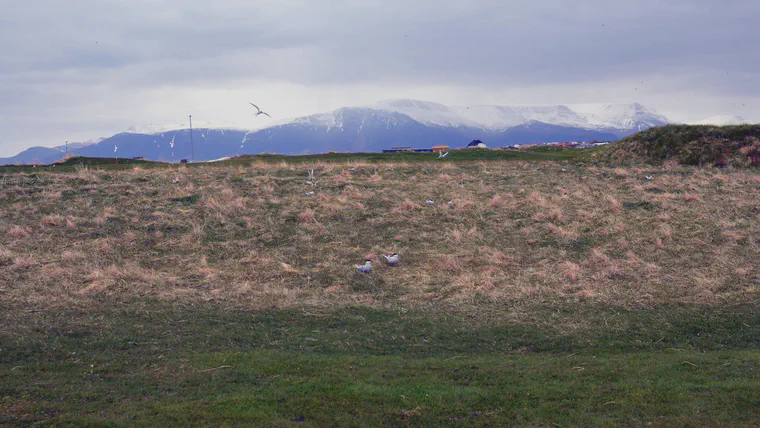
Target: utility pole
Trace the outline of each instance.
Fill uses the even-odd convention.
[[[66,156],[68,156],[68,141],[66,141],[65,143],[65,147],[67,148],[65,148]]]
[[[193,141],[192,122],[192,115],[189,115],[190,126],[190,130],[191,150],[191,160],[194,161],[194,148]]]

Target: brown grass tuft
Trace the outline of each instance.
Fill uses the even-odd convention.
[[[299,216],[299,221],[303,223],[315,223],[316,221],[315,215],[312,209],[307,208],[306,210],[302,212]]]
[[[12,264],[14,260],[13,253],[9,250],[5,248],[1,247],[0,248],[0,266],[6,266]]]
[[[606,198],[612,210],[617,213],[621,212],[622,208],[622,206],[620,202],[614,197],[610,195],[607,195]]]
[[[452,254],[448,254],[443,256],[437,265],[437,268],[449,273],[458,272],[461,268],[461,262],[460,258]]]
[[[552,234],[555,235],[564,237],[567,233],[566,231],[565,231],[560,227],[552,223],[548,223],[546,226],[547,231]]]
[[[559,272],[565,277],[574,281],[577,280],[580,275],[581,271],[580,265],[573,263],[569,261],[564,261],[558,265]]]
[[[532,216],[532,220],[539,222],[546,222],[546,221],[554,223],[561,223],[565,221],[565,217],[561,209],[555,208],[548,212],[541,212],[536,214]]]
[[[403,203],[393,211],[399,212],[397,211],[408,211],[421,210],[422,206],[419,204],[413,202],[408,199],[405,199]]]
[[[49,215],[44,217],[43,218],[40,223],[44,226],[55,227],[62,227],[65,221],[63,217],[59,215]]]
[[[25,228],[18,226],[13,226],[8,230],[7,235],[11,238],[17,239],[21,239],[26,237],[29,236],[29,232]]]

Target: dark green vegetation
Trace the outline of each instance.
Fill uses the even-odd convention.
[[[306,308],[250,311],[208,304],[174,304],[151,300],[103,300],[96,306],[69,305],[39,310],[32,306],[0,306],[0,424],[165,425],[391,426],[396,425],[502,426],[515,424],[560,425],[709,425],[756,426],[760,421],[760,316],[756,306],[715,307],[688,305],[630,310],[606,305],[542,303],[483,306],[473,314],[452,309],[423,311],[346,308],[332,312]]]
[[[559,161],[566,160],[581,160],[589,158],[589,154],[600,149],[561,149],[536,147],[529,150],[473,149],[451,150],[445,160],[440,160],[437,153],[331,153],[316,155],[290,156],[265,154],[267,155],[244,156],[227,161],[229,164],[248,163],[252,161],[285,162],[290,164],[301,163],[326,162],[340,163],[353,162],[431,162],[472,161],[503,160],[523,160],[530,161],[553,160]]]
[[[608,150],[594,154],[597,159],[621,164],[644,163],[661,164],[668,161],[673,161],[685,165],[755,167],[760,166],[760,125],[717,126],[703,125],[699,126],[683,125],[671,125],[662,127],[655,127],[623,139],[611,145]]]
[[[536,147],[530,150],[501,150],[479,149],[453,150],[443,161],[439,159],[437,153],[332,153],[292,156],[271,154],[247,155],[232,158],[228,160],[210,163],[205,162],[185,164],[189,167],[197,167],[202,165],[229,166],[243,165],[247,166],[254,162],[298,164],[321,162],[338,163],[363,162],[385,162],[390,163],[405,162],[434,162],[512,160],[541,161],[541,160],[572,161],[589,160],[591,154],[598,152],[604,148],[584,149],[565,149]],[[73,157],[52,166],[0,166],[0,173],[18,172],[57,171],[70,172],[82,167],[101,169],[130,169],[136,166],[148,169],[178,167],[178,164],[128,159],[123,159],[107,158]]]

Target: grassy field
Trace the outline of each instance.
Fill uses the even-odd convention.
[[[611,168],[553,161],[384,162],[365,160],[289,163],[256,159],[229,164],[166,168],[97,169],[80,165],[68,170],[3,173],[0,183],[0,424],[151,425],[476,425],[710,425],[755,426],[760,424],[760,278],[757,261],[760,250],[760,176],[748,170]],[[395,268],[383,265],[381,254],[398,251],[403,262]],[[361,274],[352,266],[373,259],[373,273]],[[315,170],[316,185],[307,184],[307,168]]]
[[[438,153],[420,153],[408,152],[386,153],[338,153],[332,152],[323,154],[290,156],[277,154],[243,155],[223,161],[213,162],[214,166],[247,166],[255,162],[297,165],[319,163],[344,163],[363,162],[378,163],[402,163],[439,162]],[[603,151],[604,147],[585,149],[560,148],[547,146],[523,150],[480,149],[452,150],[446,158],[445,162],[463,162],[501,160],[515,160],[538,161],[542,160],[569,161],[591,160],[592,156]],[[84,167],[102,170],[120,170],[131,169],[137,166],[145,169],[166,168],[176,168],[181,164],[172,164],[141,160],[106,158],[72,157],[52,165],[43,166],[25,165],[18,166],[12,165],[0,166],[0,173],[22,172],[31,173],[42,171],[58,171],[71,172]],[[210,164],[200,162],[183,165],[183,167],[199,167]]]

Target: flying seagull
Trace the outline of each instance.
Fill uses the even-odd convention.
[[[400,261],[399,256],[396,252],[391,255],[384,255],[384,257],[387,261],[388,265],[393,266],[397,265]]]
[[[356,267],[360,272],[365,273],[370,273],[371,271],[371,261],[367,260],[364,265],[355,265],[355,269]]]
[[[254,104],[250,102],[249,102],[253,107],[257,109],[257,114],[256,112],[255,117],[259,117],[258,116],[263,114],[271,118],[271,116],[267,113],[262,111],[259,107]]]
[[[446,158],[444,157],[448,156],[449,152],[439,152],[439,158],[438,156],[439,160],[441,158]]]

